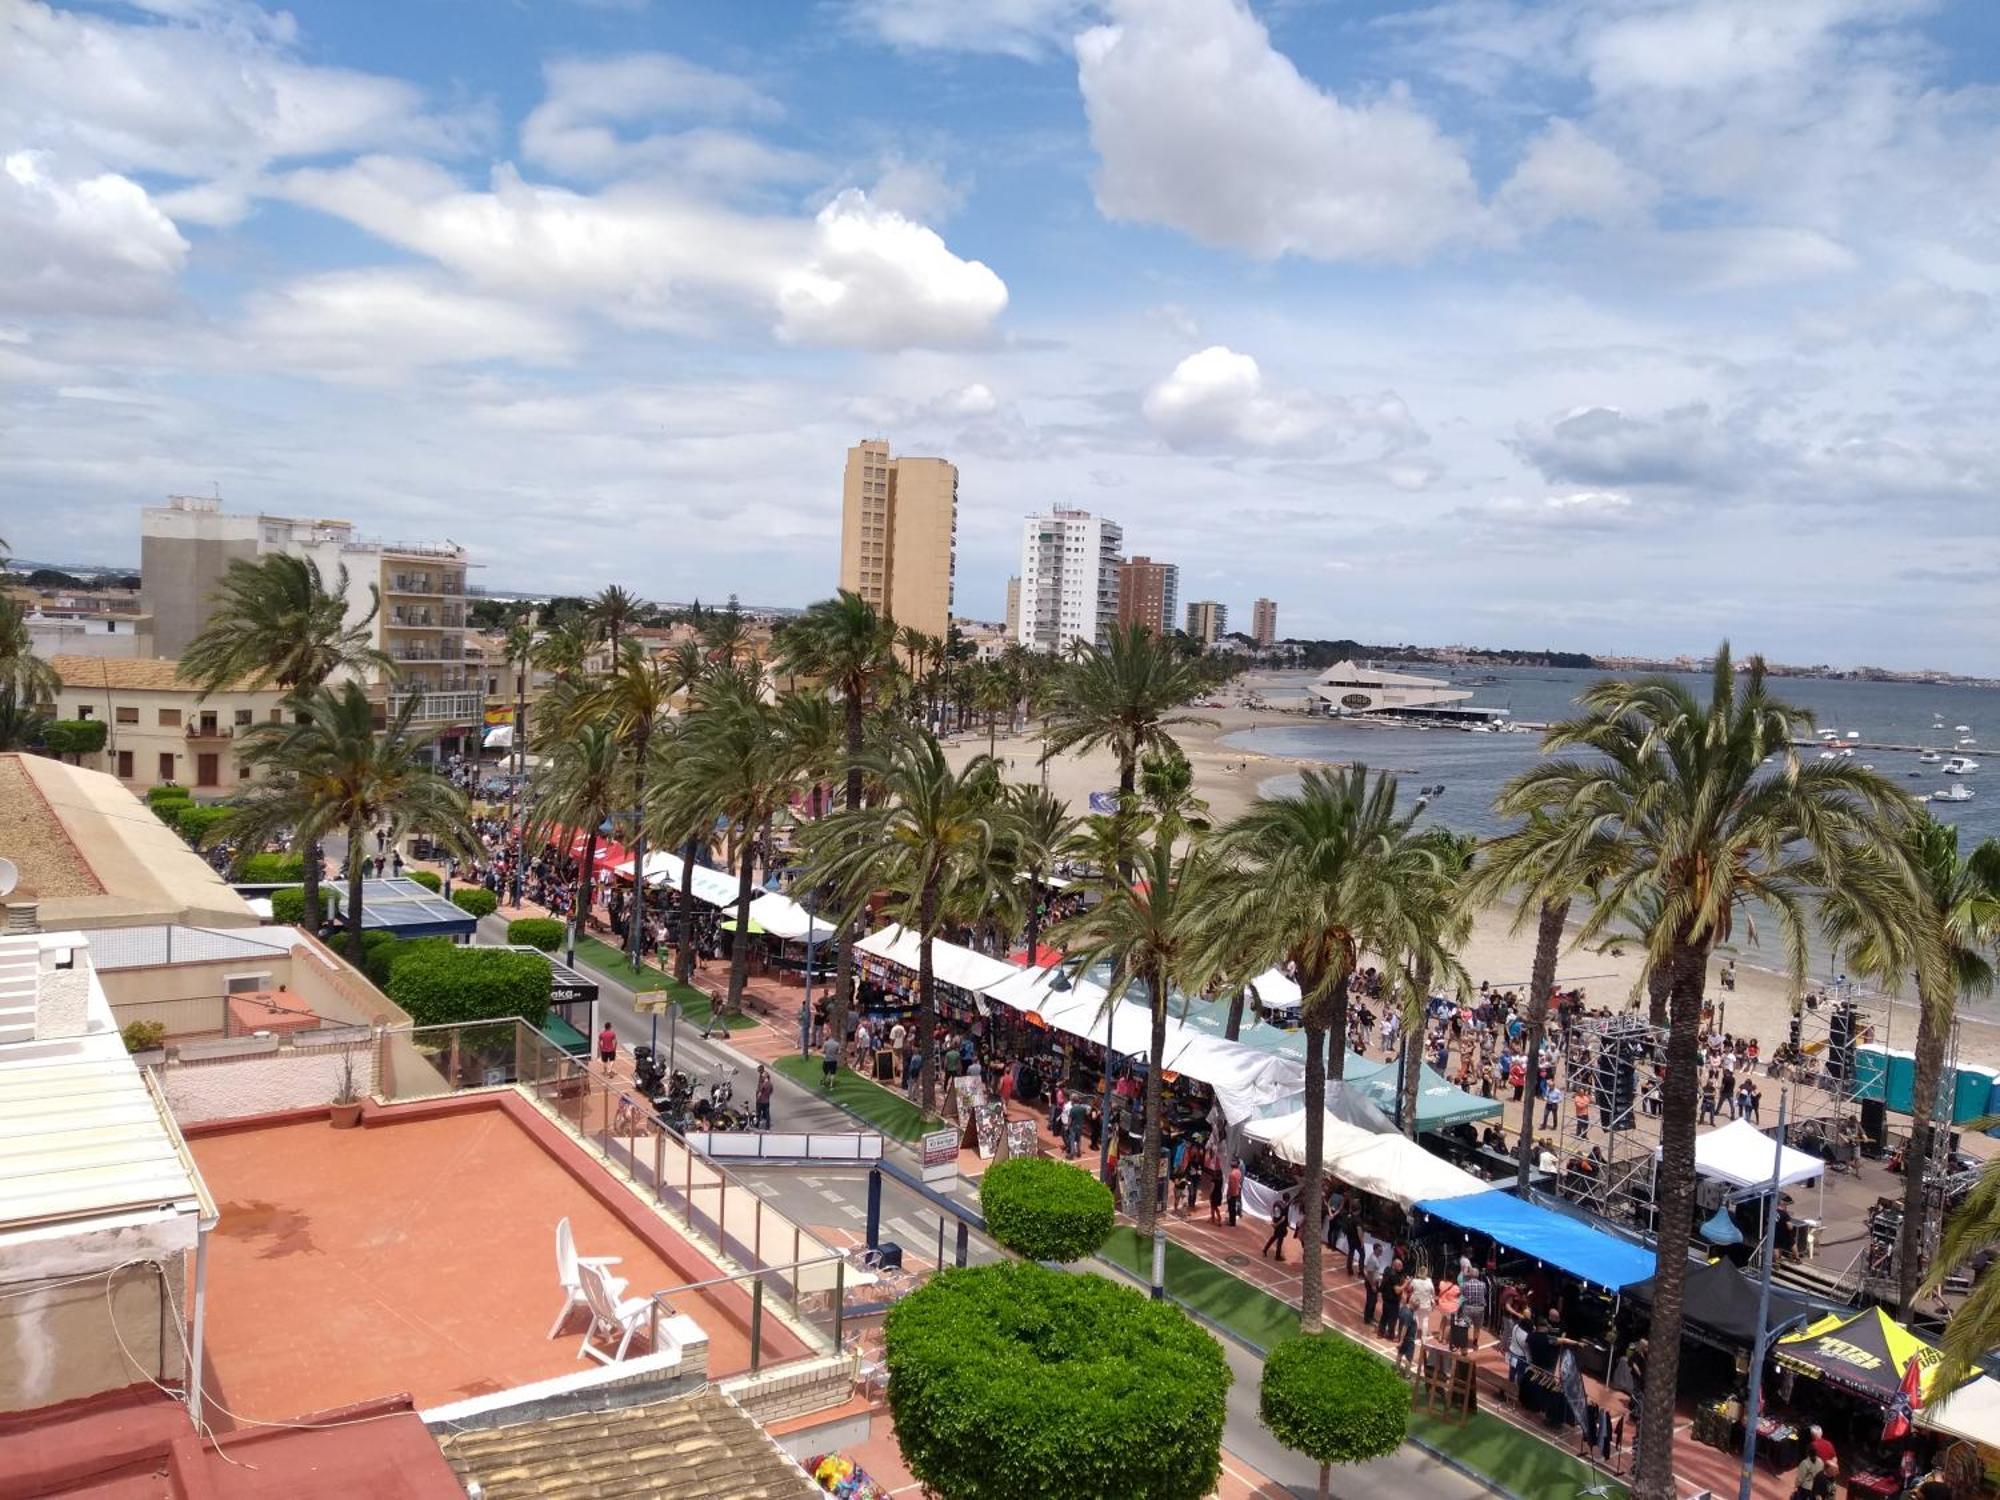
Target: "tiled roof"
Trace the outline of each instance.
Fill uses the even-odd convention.
[[[108,658],[56,653],[47,660],[67,688],[195,692],[197,686],[178,677],[179,661],[159,658]],[[221,691],[255,691],[261,686],[255,679],[247,677],[224,687]]]
[[[625,1497],[671,1496],[676,1500],[809,1500],[824,1493],[727,1397],[711,1389],[688,1397],[603,1412],[576,1413],[513,1426],[443,1435],[439,1444],[460,1480],[476,1480],[489,1500],[621,1500]]]

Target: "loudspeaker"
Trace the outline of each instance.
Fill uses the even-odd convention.
[[[1888,1135],[1886,1102],[1880,1099],[1863,1099],[1860,1105],[1861,1127],[1868,1155],[1878,1159],[1886,1155]]]

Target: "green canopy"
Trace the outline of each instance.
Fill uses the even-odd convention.
[[[738,930],[737,918],[731,916],[721,920],[718,925],[721,930],[733,932]],[[765,930],[754,917],[748,920],[748,933],[752,935],[765,935]]]

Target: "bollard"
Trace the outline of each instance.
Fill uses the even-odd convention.
[[[882,1183],[880,1168],[869,1171],[865,1245],[870,1250],[878,1248],[881,1214]]]

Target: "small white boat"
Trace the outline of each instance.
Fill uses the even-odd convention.
[[[1932,802],[1953,803],[1964,803],[1973,800],[1975,793],[1970,787],[1961,782],[1955,783],[1945,789],[1932,794],[1927,800]]]
[[[1845,758],[1852,758],[1854,754],[1854,750],[1850,747],[1844,747],[1839,752],[1840,757]]]
[[[1857,730],[1849,730],[1846,734],[1847,740],[1857,740],[1861,738],[1861,733]]]
[[[1973,747],[1976,743],[1976,736],[1961,736],[1957,741],[1957,747],[1962,749]]]
[[[1964,724],[1959,724],[1955,726],[1955,731],[1960,734],[1966,734],[1971,733],[1971,726]]]
[[[1818,759],[1823,762],[1836,760],[1839,758],[1838,753],[1832,750],[1827,750],[1820,753]]]
[[[1868,771],[1873,771],[1875,768],[1872,763],[1862,763],[1861,768]]]
[[[1942,758],[1940,753],[1935,750],[1924,750],[1918,757],[1920,764],[1938,764]]]
[[[1838,738],[1839,732],[1834,729],[1829,728],[1818,730],[1818,737],[1822,740],[1832,740]]]
[[[1942,763],[1941,770],[1944,775],[1969,775],[1976,771],[1979,763],[1965,755],[1954,755]]]

